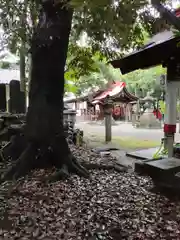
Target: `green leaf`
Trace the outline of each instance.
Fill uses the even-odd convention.
[[[76,94],[76,93],[78,89],[76,86],[71,84],[65,83],[65,92],[70,92]]]

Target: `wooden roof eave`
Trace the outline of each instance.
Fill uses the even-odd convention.
[[[137,101],[138,99],[139,98],[133,95],[134,94],[129,93],[126,87],[124,87],[122,91],[119,93],[111,97],[113,100],[118,99],[119,99],[120,103],[121,101],[124,102],[128,102],[128,103],[133,101]],[[122,96],[123,95],[125,96]]]
[[[138,69],[144,69],[148,68],[162,64],[168,59],[174,55],[178,54],[179,56],[180,52],[180,48],[177,47],[180,40],[180,37],[174,37],[170,38],[170,39],[156,43],[146,46],[142,49],[131,54],[121,59],[112,61],[110,62],[114,68],[118,68],[120,69],[122,74],[126,74],[130,72],[134,71]],[[173,32],[172,35],[173,36]]]
[[[126,95],[132,100],[130,101],[137,101],[139,98],[136,96],[132,94],[128,91],[126,87],[124,87],[123,90]]]

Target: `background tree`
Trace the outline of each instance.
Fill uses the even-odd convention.
[[[86,75],[83,75],[78,78],[74,81],[70,78],[73,82],[74,89],[76,93],[79,93],[76,95],[82,95],[80,94],[91,92],[94,88],[94,90],[106,88],[108,82],[113,82],[122,81],[126,82],[126,85],[129,91],[134,94],[139,96],[140,97],[145,97],[148,91],[152,92],[152,96],[157,97],[155,98],[160,98],[160,97],[162,93],[162,88],[160,85],[160,80],[159,82],[160,77],[162,74],[166,74],[166,69],[165,69],[161,67],[160,66],[145,70],[138,70],[134,72],[125,75],[121,75],[120,70],[115,69],[110,65],[107,64],[107,60],[103,60],[105,61],[96,61],[96,64],[98,71],[86,73]]]
[[[28,91],[27,86],[26,72],[30,71],[29,66],[29,59],[28,50],[30,46],[29,40],[31,39],[33,30],[37,22],[38,16],[38,8],[39,4],[35,1],[30,1],[26,0],[20,1],[15,0],[11,1],[5,1],[0,1],[0,9],[1,25],[4,31],[4,35],[6,36],[7,44],[8,49],[13,53],[18,55],[20,60],[19,62],[20,70],[20,75],[21,91],[25,92],[25,97],[24,101],[26,102],[27,96]]]
[[[152,96],[159,98],[161,95],[162,91],[159,80],[160,76],[161,75],[166,73],[166,69],[163,68],[159,66],[157,67],[145,70],[138,70],[128,74],[122,76],[123,81],[125,81],[130,92],[134,93],[135,94],[140,96],[138,97],[145,97],[148,91],[152,92]]]
[[[119,81],[121,76],[120,71],[115,69],[109,64],[107,64],[107,59],[104,57],[98,52],[94,53],[93,51],[88,48],[84,48],[80,47],[81,51],[85,53],[84,59],[79,53],[78,55],[78,59],[75,57],[73,57],[73,52],[71,53],[71,57],[67,58],[67,62],[71,61],[69,62],[71,63],[67,64],[67,69],[69,69],[70,70],[65,73],[65,78],[71,80],[73,83],[73,88],[68,86],[67,85],[67,90],[70,89],[78,96],[84,94],[86,94],[94,90],[96,90],[100,88],[105,88],[108,82]],[[69,60],[73,58],[73,61]],[[87,52],[88,49],[88,54]],[[77,63],[78,60],[78,65]]]
[[[65,79],[67,80],[65,86],[65,90],[71,92],[72,92],[76,95],[80,95],[83,91],[80,91],[81,86],[79,85],[81,81],[80,82],[81,77],[86,76],[88,76],[90,73],[94,73],[99,71],[98,67],[96,63],[96,59],[94,54],[91,48],[89,47],[81,47],[77,44],[71,44],[70,42],[67,58],[65,72]],[[71,82],[69,85],[69,81]]]

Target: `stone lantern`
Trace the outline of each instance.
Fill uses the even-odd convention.
[[[112,100],[108,95],[104,101],[103,108],[105,120],[105,140],[106,142],[110,142],[112,138],[112,114],[113,102]]]
[[[142,99],[139,101],[143,104],[144,102],[144,107],[146,108],[143,114],[140,116],[139,121],[139,127],[141,128],[145,128],[160,129],[161,127],[161,123],[156,117],[153,112],[154,110],[154,108],[155,98],[152,97],[149,91],[146,96]]]
[[[103,108],[105,116],[106,115],[112,115],[113,101],[108,95],[104,101]]]

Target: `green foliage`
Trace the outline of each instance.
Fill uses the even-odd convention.
[[[77,95],[81,95],[83,93],[88,91],[92,91],[93,89],[102,88],[106,87],[106,85],[108,82],[119,81],[121,77],[120,71],[115,69],[110,65],[106,63],[105,59],[105,57],[103,61],[100,61],[99,58],[94,57],[96,66],[98,70],[99,71],[89,72],[89,74],[82,76],[73,83],[75,84],[77,91]]]
[[[125,75],[121,75],[119,69],[115,69],[110,65],[107,64],[107,59],[101,56],[102,61],[98,59],[100,59],[98,53],[94,55],[86,55],[90,58],[87,57],[85,62],[93,63],[93,65],[96,68],[86,67],[89,65],[86,65],[85,69],[90,71],[81,71],[84,61],[82,63],[80,60],[82,57],[77,61],[81,63],[79,68],[74,60],[76,57],[72,58],[72,63],[68,65],[71,66],[65,75],[67,80],[73,81],[73,86],[65,89],[72,92],[77,94],[75,95],[80,95],[88,90],[92,90],[94,89],[107,87],[106,86],[108,82],[118,81],[122,81],[126,82],[127,87],[130,92],[135,94],[139,96],[139,97],[143,97],[150,91],[154,97],[160,98],[162,92],[162,88],[159,82],[160,75],[165,74],[167,70],[159,66],[145,70],[138,70],[131,73]],[[82,48],[80,51],[84,52],[91,49],[85,47],[84,51]],[[76,55],[79,56],[79,54]]]
[[[177,105],[177,111],[180,112],[180,102],[178,100]]]
[[[160,100],[159,102],[159,106],[161,110],[161,111],[164,115],[166,111],[166,103],[164,101]],[[178,101],[177,106],[177,112],[180,112],[180,104]]]
[[[85,47],[81,47],[76,44],[70,44],[68,54],[66,67],[65,78],[68,80],[74,81],[78,80],[81,76],[85,76],[89,74],[91,72],[97,72],[98,70],[98,68],[95,61],[95,57],[93,53],[91,48]]]
[[[158,67],[152,68],[145,70],[138,70],[122,76],[123,81],[125,81],[129,90],[130,91],[140,96],[140,97],[144,97],[148,91],[150,91],[154,94],[151,94],[155,97],[160,97],[162,90],[162,89],[158,80],[159,76],[166,73],[166,69],[163,68],[159,66]]]
[[[5,61],[1,62],[0,63],[0,68],[3,69],[9,69],[10,67],[10,63],[8,62],[3,62]]]
[[[80,87],[81,80],[80,82],[81,77],[85,77],[89,75],[91,73],[95,73],[99,71],[99,69],[96,60],[102,56],[98,53],[94,54],[91,48],[87,47],[81,47],[76,44],[75,45],[71,44],[69,46],[68,56],[67,59],[65,75],[65,79],[67,80],[65,87],[66,92],[72,92],[75,94],[80,94],[80,90],[81,86]]]
[[[164,101],[160,100],[159,102],[159,106],[161,110],[162,114],[166,114],[165,113],[166,106]]]
[[[73,0],[73,2],[76,6],[76,10],[74,16],[74,27],[78,33],[77,35],[85,31],[89,37],[91,46],[96,50],[98,49],[106,55],[111,56],[115,53],[118,48],[127,49],[130,47],[135,47],[143,42],[142,28],[142,24],[138,20],[139,17],[138,10],[142,8],[147,5],[147,0],[142,1],[140,0],[132,1],[124,0],[115,2],[113,1],[102,0],[95,3],[95,1],[87,1]]]
[[[121,74],[119,70],[120,69],[114,69],[111,65],[106,63],[105,60],[104,61],[100,61],[97,63],[99,67],[100,71],[101,78],[106,79],[106,81],[119,81],[121,78]]]
[[[133,49],[143,44],[146,37],[145,29],[151,30],[151,25],[154,20],[151,11],[147,11],[148,0],[133,0],[135,1],[125,0],[118,1],[110,0],[101,0],[97,1],[93,0],[70,0],[70,5],[74,8],[74,12],[72,26],[69,49],[65,74],[65,79],[73,81],[73,85],[68,83],[65,86],[66,90],[80,93],[89,87],[102,86],[108,81],[119,80],[120,76],[119,71],[112,70],[112,67],[106,66],[105,61],[101,55],[108,57],[108,62],[110,57],[114,57],[118,55],[129,48]],[[39,11],[39,1],[20,0],[2,0],[0,3],[0,10],[1,23],[7,36],[9,47],[14,54],[23,46],[24,55],[27,55],[27,50],[29,46],[29,40],[37,23]],[[124,81],[128,82],[129,87],[134,88],[134,84],[138,84],[142,87],[146,89],[145,84],[145,80],[142,80],[143,76],[139,73],[135,72],[134,75],[131,75]],[[77,41],[83,33],[87,34],[87,47],[82,48],[77,45]],[[131,79],[134,79],[135,75],[138,80],[131,83]],[[63,0],[57,0],[56,2],[61,1]]]
[[[76,94],[78,90],[78,88],[74,85],[73,81],[72,83],[66,82],[65,85],[65,92],[70,92]]]
[[[37,22],[38,12],[39,8],[37,2],[38,1],[21,0],[23,1],[13,0],[3,0],[1,1],[0,2],[0,13],[1,25],[3,28],[5,32],[8,42],[9,48],[12,53],[17,53],[20,47],[22,42],[27,44],[26,45],[26,54],[29,46],[29,41],[32,35],[33,30]]]
[[[117,49],[127,49],[130,47],[135,47],[143,43],[143,35],[142,30],[144,22],[141,21],[141,16],[143,16],[145,11],[142,10],[148,4],[148,0],[136,0],[132,1],[126,0],[117,1],[107,0],[102,0],[98,1],[92,0],[71,0],[70,4],[74,9],[74,13],[72,33],[78,39],[83,32],[86,32],[89,38],[89,43],[95,51],[99,50],[106,55],[111,56],[117,53]],[[9,36],[9,46],[14,50],[18,47],[20,40],[28,43],[33,30],[36,25],[39,12],[39,1],[34,1],[24,0],[20,1],[16,0],[2,0],[0,4],[1,14],[1,22],[6,32]],[[152,14],[146,11],[145,16]],[[141,14],[139,12],[141,9]]]

